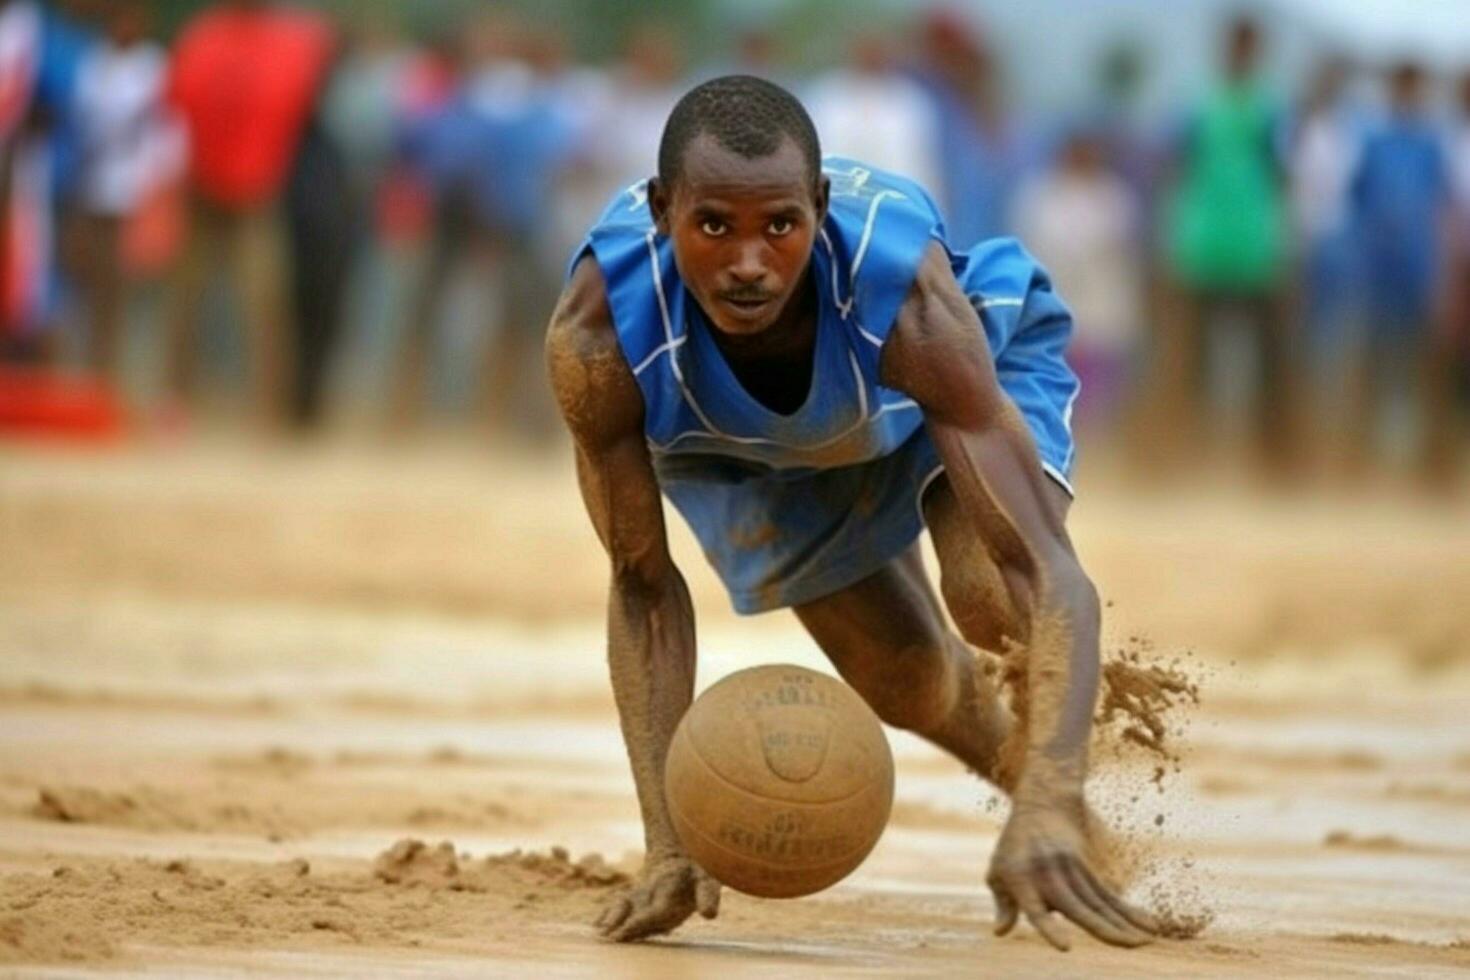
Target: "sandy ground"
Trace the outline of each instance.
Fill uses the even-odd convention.
[[[1265,500],[1219,487],[1142,495],[1100,478],[1074,510],[1074,535],[1107,600],[1110,646],[1146,636],[1165,657],[1186,653],[1204,701],[1186,720],[1186,764],[1155,787],[1146,762],[1125,756],[1100,763],[1093,799],[1147,845],[1154,869],[1133,896],[1211,922],[1200,936],[1125,953],[1082,940],[1063,957],[1029,932],[1002,941],[989,936],[992,906],[981,880],[1005,807],[945,756],[902,733],[890,733],[900,771],[893,823],[861,871],[828,893],[788,903],[727,895],[718,921],[693,920],[671,938],[630,948],[601,943],[585,924],[637,863],[640,832],[602,662],[603,567],[562,461],[519,461],[454,446],[406,451],[342,445],[273,453],[218,445],[96,454],[0,448],[0,976],[566,976],[1090,975],[1450,976],[1470,969],[1470,508],[1393,498]],[[789,615],[735,619],[685,533],[674,542],[700,611],[701,685],[756,661],[822,663]]]

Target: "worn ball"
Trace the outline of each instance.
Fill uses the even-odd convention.
[[[665,772],[665,794],[672,821],[687,854],[722,883],[741,892],[764,897],[795,897],[814,893],[841,880],[861,863],[880,838],[891,811],[894,777],[892,754],[877,716],[853,690],[835,678],[793,665],[769,665],[739,671],[713,685],[694,702],[677,728],[670,747]]]

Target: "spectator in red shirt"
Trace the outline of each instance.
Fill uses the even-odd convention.
[[[289,375],[285,237],[279,203],[290,168],[329,63],[333,35],[318,15],[258,0],[229,0],[201,13],[185,27],[176,44],[169,80],[169,99],[184,120],[190,143],[191,236],[178,272],[169,350],[170,393],[183,402],[192,395],[197,325],[211,269],[225,269],[240,299],[250,361],[252,396],[261,421],[271,425],[281,420],[285,380]]]

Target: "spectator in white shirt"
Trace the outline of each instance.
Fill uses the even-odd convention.
[[[1137,356],[1143,324],[1142,292],[1141,207],[1130,184],[1108,166],[1104,138],[1082,128],[1067,138],[1054,165],[1020,185],[1013,207],[1012,222],[1017,234],[1048,270],[1073,311],[1076,327],[1067,357],[1083,383],[1075,413],[1082,424],[1113,422],[1123,407]]]
[[[148,22],[145,6],[136,0],[119,0],[110,14],[107,37],[89,53],[78,74],[75,111],[81,146],[80,206],[85,227],[83,281],[90,323],[90,361],[95,369],[108,373],[115,372],[122,320],[127,300],[129,274],[122,245],[126,227],[164,183],[178,178],[182,163],[182,140],[177,127],[171,125],[162,106],[168,56],[159,45],[147,39]]]
[[[856,159],[905,176],[927,188],[940,187],[938,116],[928,95],[919,83],[898,70],[888,40],[874,34],[862,34],[854,40],[849,55],[849,65],[823,76],[814,83],[804,100],[821,139],[823,153]]]

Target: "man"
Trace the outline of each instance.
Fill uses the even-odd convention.
[[[1349,190],[1364,256],[1362,264],[1366,331],[1359,359],[1350,434],[1350,458],[1355,469],[1365,469],[1373,454],[1386,396],[1396,390],[1418,403],[1420,474],[1429,485],[1450,485],[1454,475],[1452,355],[1439,324],[1453,190],[1441,135],[1428,103],[1430,80],[1423,66],[1411,61],[1395,65],[1387,75],[1388,115],[1366,138]]]
[[[167,57],[163,47],[148,38],[148,10],[137,0],[128,0],[109,10],[106,37],[87,53],[79,68],[73,102],[81,153],[77,219],[83,232],[81,280],[89,315],[89,362],[94,369],[116,383],[127,308],[134,288],[133,271],[124,263],[124,230],[167,179],[166,161],[178,140],[162,109]]]
[[[1012,226],[1068,289],[1071,308],[1075,311],[1078,326],[1067,356],[1082,382],[1076,413],[1078,426],[1089,432],[1117,432],[1130,395],[1144,315],[1142,302],[1143,258],[1139,244],[1142,210],[1130,184],[1109,165],[1107,131],[1094,122],[1074,122],[1052,163],[1019,186],[1012,210]]]
[[[1073,554],[1064,526],[1071,447],[1066,415],[1077,384],[1061,359],[1071,320],[1042,271],[1013,241],[993,241],[962,255],[947,251],[937,211],[925,191],[909,181],[839,159],[821,164],[816,133],[801,104],[777,85],[733,75],[697,86],[675,106],[660,141],[659,174],[616,197],[582,246],[546,340],[552,386],[574,439],[582,495],[612,564],[608,659],[644,823],[646,863],[632,890],[610,902],[598,924],[609,938],[631,940],[669,931],[693,913],[716,914],[719,887],[680,850],[662,794],[662,771],[670,738],[693,693],[695,638],[690,595],[668,552],[659,499],[661,489],[689,521],[741,613],[790,606],[838,670],[887,723],[918,732],[1011,793],[1014,806],[988,872],[1004,935],[1023,913],[1056,947],[1068,947],[1056,910],[1102,940],[1130,947],[1147,941],[1155,923],[1114,896],[1088,864],[1083,779],[1098,673],[1099,599]],[[964,641],[995,651],[1008,639],[1028,648],[1028,714],[1019,766],[1002,749],[1013,723]],[[949,633],[914,544],[927,524],[942,568],[941,591],[964,640]]]
[[[1258,71],[1265,41],[1260,26],[1249,17],[1233,20],[1224,33],[1224,74],[1193,114],[1181,136],[1177,154],[1178,180],[1165,207],[1165,255],[1176,308],[1160,335],[1155,360],[1159,372],[1160,420],[1174,428],[1167,449],[1183,461],[1192,461],[1209,432],[1202,404],[1209,390],[1210,339],[1223,316],[1239,317],[1249,323],[1259,354],[1260,373],[1254,415],[1257,445],[1262,461],[1275,475],[1288,476],[1296,458],[1292,380],[1294,376],[1293,327],[1283,308],[1283,288],[1288,267],[1284,175],[1279,157],[1281,113]]]
[[[280,200],[331,55],[333,39],[328,23],[314,13],[260,0],[226,0],[197,14],[184,28],[174,46],[166,93],[188,131],[190,156],[191,230],[176,275],[166,351],[168,389],[178,409],[186,408],[196,392],[197,329],[211,276],[222,266],[239,292],[254,412],[263,429],[277,429],[285,417],[285,394],[292,372],[289,323],[287,249]]]

